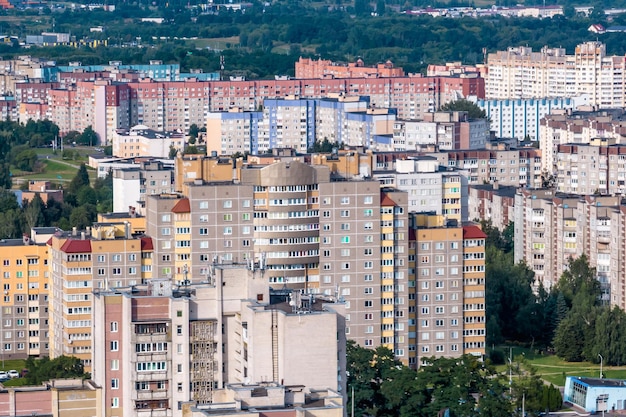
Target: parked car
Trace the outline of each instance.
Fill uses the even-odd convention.
[[[10,379],[9,375],[4,371],[0,371],[0,381],[5,381]]]
[[[15,370],[9,370],[8,372],[8,376],[11,378],[19,378],[20,376],[19,372]]]

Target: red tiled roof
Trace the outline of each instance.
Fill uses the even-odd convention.
[[[141,250],[143,251],[154,250],[152,238],[148,237],[142,237],[141,240]]]
[[[91,240],[67,239],[61,248],[61,251],[68,253],[87,253],[91,252]]]
[[[381,201],[380,205],[383,206],[396,206],[397,204],[390,198],[388,194],[384,193],[381,193]]]
[[[463,226],[463,238],[466,239],[483,239],[487,237],[485,233],[477,226],[473,225],[469,225],[471,226]]]
[[[50,237],[46,243],[49,247],[50,246],[52,245],[52,237]]]
[[[182,198],[176,203],[172,209],[172,213],[190,213],[190,203],[188,198]]]

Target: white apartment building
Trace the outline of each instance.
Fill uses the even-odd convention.
[[[512,47],[505,51],[500,51],[488,55],[488,72],[485,88],[485,95],[488,100],[497,99],[520,99],[588,96],[590,105],[606,108],[621,108],[625,106],[626,100],[624,84],[626,83],[626,62],[623,56],[606,56],[606,46],[598,40],[577,45],[574,55],[567,55],[564,48],[543,48],[538,52],[534,52],[528,47]]]
[[[479,99],[475,97],[469,98],[474,102],[485,112],[490,122],[490,130],[499,138],[515,138],[520,141],[527,139],[539,141],[540,123],[541,119],[557,110],[573,110],[581,106],[589,105],[589,96],[582,95],[577,97],[557,98],[504,99]]]
[[[146,157],[169,158],[170,148],[183,152],[186,140],[185,135],[177,131],[171,132],[156,131],[144,125],[138,125],[126,130],[117,130],[111,139],[113,155],[119,157],[125,158],[134,157]]]
[[[240,108],[234,108],[226,112],[209,112],[207,116],[206,129],[206,138],[207,154],[226,155],[231,155],[237,153],[255,153],[256,148],[258,153],[258,131],[259,123],[263,118],[263,112],[249,111],[244,111]]]
[[[479,149],[484,148],[489,137],[489,126],[487,120],[480,119],[470,120],[466,112],[435,112],[424,115],[423,120],[396,120],[393,126],[393,150],[400,151],[407,151],[416,150],[426,145],[433,145],[442,150],[469,149]]]

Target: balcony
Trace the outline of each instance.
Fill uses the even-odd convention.
[[[135,400],[146,400],[165,399],[169,398],[169,390],[146,390],[144,391],[136,391],[136,396]]]

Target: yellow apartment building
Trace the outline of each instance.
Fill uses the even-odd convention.
[[[95,223],[92,227],[80,232],[75,229],[70,232],[61,232],[53,236],[49,242],[51,275],[50,320],[50,356],[72,355],[81,359],[87,372],[91,371],[92,338],[93,327],[100,324],[92,322],[92,296],[94,291],[102,291],[110,288],[127,287],[140,284],[152,277],[152,238],[136,237],[131,234],[131,227],[129,223]]]
[[[1,317],[2,323],[2,328],[0,332],[0,356],[4,359],[22,359],[31,356],[48,356],[48,297],[49,291],[48,248],[44,241],[37,243],[35,239],[26,236],[22,239],[4,239],[0,240],[1,256],[0,273],[2,281]]]

